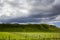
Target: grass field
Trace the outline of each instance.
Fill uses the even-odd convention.
[[[60,40],[60,33],[54,33],[42,32],[0,32],[0,40]]]
[[[25,25],[17,24],[0,24],[0,40],[60,40],[60,28],[57,27],[53,25],[43,24],[29,24]]]

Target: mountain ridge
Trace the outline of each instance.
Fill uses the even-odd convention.
[[[0,31],[5,31],[10,32],[60,32],[59,29],[60,31],[60,28],[56,27],[55,25],[43,24],[25,24],[27,25],[21,24],[0,24]]]

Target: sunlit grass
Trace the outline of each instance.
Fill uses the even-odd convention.
[[[13,39],[18,40],[25,40],[23,39],[29,40],[33,40],[31,39],[35,40],[34,39],[36,40],[41,39],[41,40],[46,39],[46,40],[51,39],[56,40],[54,39],[60,40],[60,33],[50,33],[46,32],[48,33],[44,32],[0,32],[0,39],[10,40],[8,39],[13,40],[11,39],[15,40]]]

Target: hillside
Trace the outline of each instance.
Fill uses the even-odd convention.
[[[60,28],[57,27],[53,25],[43,24],[25,24],[27,25],[19,24],[0,24],[0,31],[4,32],[60,32],[59,29],[60,31]]]

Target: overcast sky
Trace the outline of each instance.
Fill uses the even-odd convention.
[[[19,23],[46,23],[53,24],[53,22],[56,23],[56,22],[60,22],[60,0],[0,0],[0,23],[16,23],[14,22]]]

